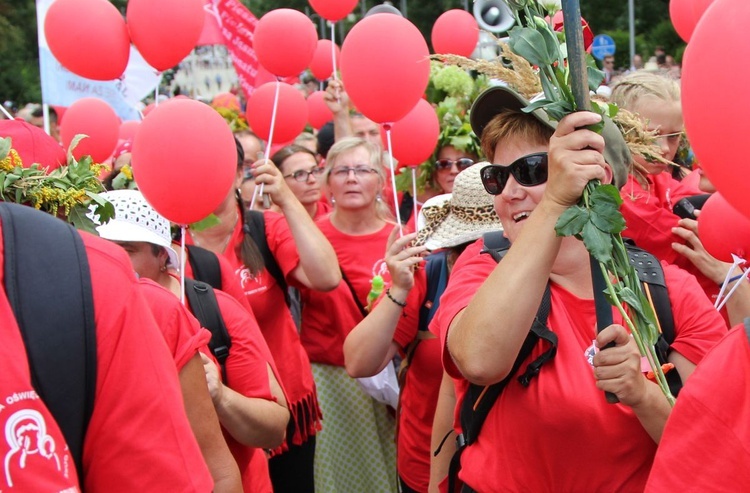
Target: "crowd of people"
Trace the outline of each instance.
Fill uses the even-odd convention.
[[[745,376],[750,347],[741,322],[750,315],[750,288],[744,278],[722,311],[713,302],[733,265],[714,259],[701,245],[695,217],[677,216],[677,201],[714,192],[707,176],[679,159],[685,140],[678,79],[645,69],[610,78],[610,100],[637,117],[653,133],[660,159],[648,160],[632,150],[615,125],[607,119],[602,135],[587,129],[603,120],[599,114],[580,111],[554,123],[540,110],[525,112],[524,88],[473,80],[471,93],[450,96],[459,113],[442,119],[440,139],[431,159],[419,168],[416,197],[410,184],[393,189],[379,126],[354,109],[340,80],[329,81],[325,98],[334,118],[319,131],[304,134],[263,158],[266,143],[249,129],[236,130],[236,177],[208,227],[187,229],[183,238],[143,197],[129,168],[132,141],[121,141],[102,180],[115,219],[97,225],[98,238],[82,232],[83,296],[93,308],[95,366],[90,369],[94,395],[84,426],[83,456],[76,458],[65,423],[39,382],[44,362],[25,345],[26,316],[6,283],[14,271],[5,264],[0,308],[5,376],[0,379],[0,423],[6,431],[2,481],[10,491],[104,491],[327,492],[661,491],[699,485],[701,490],[741,491],[750,484],[744,412],[747,398],[736,386]],[[674,410],[658,386],[649,380],[642,355],[620,312],[611,307],[611,323],[597,331],[599,312],[589,255],[579,238],[558,236],[555,227],[562,214],[577,203],[587,182],[596,179],[620,189],[626,236],[652,255],[665,290],[671,337],[664,355],[682,387]],[[13,134],[12,149],[32,149],[57,136],[57,117],[51,113],[45,133]],[[3,259],[14,253],[8,214],[16,208],[1,204]],[[703,449],[728,460],[701,473]],[[502,382],[477,427],[472,412],[486,404],[485,393]],[[37,106],[21,114],[32,126],[43,127],[43,110]],[[27,224],[41,231],[53,218],[41,215]],[[713,398],[714,385],[730,400],[731,410]],[[49,156],[34,154],[42,167]]]

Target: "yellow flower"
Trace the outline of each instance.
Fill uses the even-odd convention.
[[[127,180],[133,180],[133,175],[131,166],[128,163],[121,168],[121,172],[129,179]]]
[[[11,148],[8,155],[0,161],[0,171],[11,171],[17,166],[21,166],[21,159],[19,155],[16,150]]]

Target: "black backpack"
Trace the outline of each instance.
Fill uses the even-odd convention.
[[[514,377],[525,387],[529,386],[533,378],[539,375],[542,366],[556,356],[557,336],[545,326],[551,305],[549,283],[544,292],[540,306],[530,329],[509,374],[501,381],[488,386],[470,385],[460,405],[460,422],[462,433],[456,437],[457,449],[450,463],[448,492],[454,492],[460,466],[460,457],[466,448],[475,442],[489,413],[505,387]],[[625,242],[631,262],[635,268],[641,281],[650,293],[661,330],[655,349],[660,363],[666,363],[671,344],[674,340],[674,322],[664,274],[660,262],[651,254],[637,247],[633,243]],[[491,232],[484,235],[484,248],[481,253],[490,255],[497,263],[503,258],[510,247],[510,241],[500,232]],[[521,376],[515,377],[536,345],[541,339],[547,348],[538,358],[528,364]],[[666,374],[673,395],[677,396],[682,385],[679,375],[675,370]]]
[[[2,202],[0,208],[3,227],[5,291],[19,327],[26,350],[33,387],[55,419],[67,443],[81,483],[84,477],[82,465],[83,443],[94,406],[97,372],[96,336],[92,285],[85,247],[78,232],[63,221],[25,206]]]

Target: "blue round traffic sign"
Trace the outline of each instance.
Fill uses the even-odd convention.
[[[601,34],[594,37],[591,47],[591,52],[593,56],[599,60],[603,60],[604,57],[614,55],[616,50],[615,42],[611,36],[605,34]]]

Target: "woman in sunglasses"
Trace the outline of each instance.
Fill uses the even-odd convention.
[[[301,340],[311,361],[324,421],[323,430],[317,435],[315,469],[315,486],[317,491],[335,493],[362,491],[377,493],[393,493],[397,492],[395,445],[395,420],[388,407],[363,391],[345,369],[343,347],[346,336],[365,316],[372,279],[376,274],[387,278],[388,271],[384,259],[388,238],[395,226],[380,196],[385,181],[380,149],[362,138],[349,137],[337,141],[328,152],[326,164],[326,181],[334,209],[330,215],[315,222],[335,250],[343,278],[336,289],[326,293],[301,288],[303,306]],[[403,347],[413,338],[414,334],[398,333],[393,338]]]
[[[330,204],[322,198],[321,189],[324,168],[320,167],[314,153],[309,148],[294,144],[281,148],[271,156],[271,160],[279,169],[289,188],[313,219],[327,215],[331,210]]]
[[[462,452],[460,477],[469,491],[642,491],[670,407],[658,387],[642,374],[640,354],[617,312],[613,311],[614,324],[597,334],[589,256],[582,242],[573,237],[560,238],[555,234],[555,224],[564,211],[576,203],[589,179],[622,184],[630,156],[618,130],[608,122],[602,136],[582,127],[601,121],[601,116],[586,112],[573,113],[555,125],[539,110],[530,114],[520,111],[528,102],[507,88],[495,87],[480,95],[472,110],[472,127],[481,136],[483,148],[492,165],[482,176],[486,190],[493,195],[495,208],[511,246],[499,264],[481,251],[482,244],[471,245],[457,261],[435,321],[443,342],[443,364],[450,375],[464,383],[456,386],[459,402],[465,397],[466,381],[485,386],[503,380],[509,373],[535,317],[545,290],[549,286],[551,307],[546,325],[558,338],[556,355],[526,387],[513,377],[489,412],[478,439]],[[677,334],[669,357],[685,382],[696,364],[727,329],[692,277],[672,266],[664,266]],[[620,405],[608,404],[602,391],[613,392],[619,399]],[[532,352],[533,360],[550,346],[540,342]]]

